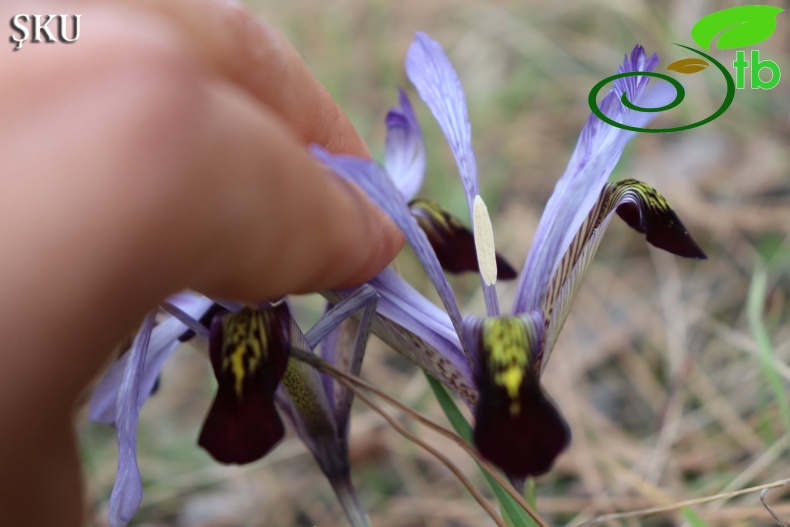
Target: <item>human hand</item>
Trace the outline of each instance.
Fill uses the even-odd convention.
[[[82,504],[71,421],[73,401],[105,360],[112,345],[164,296],[187,287],[209,294],[242,299],[257,299],[360,283],[382,269],[401,247],[401,235],[361,193],[328,173],[311,159],[305,145],[317,142],[332,151],[366,156],[369,152],[339,108],[282,36],[253,17],[241,5],[213,0],[155,0],[34,4],[37,13],[81,13],[81,35],[75,44],[25,44],[18,52],[0,52],[2,87],[0,94],[0,173],[2,177],[0,239],[4,252],[0,265],[1,322],[0,417],[4,432],[0,440],[0,506],[11,525],[79,525]],[[2,5],[4,20],[31,10],[30,3],[14,2]]]

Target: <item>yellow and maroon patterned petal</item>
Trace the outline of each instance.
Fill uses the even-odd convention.
[[[470,348],[475,348],[478,356],[478,383],[480,397],[476,410],[474,437],[475,444],[482,455],[512,477],[536,476],[548,472],[556,458],[570,443],[570,432],[564,419],[540,386],[539,373],[535,368],[534,356],[540,345],[542,330],[542,319],[539,312],[522,316],[506,316],[481,319],[469,317],[465,320],[465,336],[469,341]]]
[[[283,303],[267,310],[255,307],[245,308],[238,312],[218,315],[212,324],[209,351],[214,372],[218,382],[217,394],[204,423],[198,443],[219,462],[241,464],[253,462],[268,453],[284,436],[284,426],[274,406],[274,394],[287,366],[290,347],[290,316],[287,304]]]

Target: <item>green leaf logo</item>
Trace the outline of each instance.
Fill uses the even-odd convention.
[[[768,39],[773,33],[776,27],[776,19],[778,14],[784,10],[775,6],[759,5],[747,5],[722,10],[707,15],[698,21],[692,29],[691,34],[694,41],[703,49],[710,50],[715,37],[721,34],[716,43],[717,49],[731,49],[750,46]]]

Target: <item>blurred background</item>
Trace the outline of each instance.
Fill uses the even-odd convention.
[[[574,441],[550,473],[537,480],[538,509],[551,525],[577,525],[597,515],[671,503],[790,478],[790,443],[778,392],[787,402],[790,383],[790,273],[790,81],[787,77],[771,90],[740,89],[724,116],[704,126],[674,134],[638,134],[627,149],[612,178],[638,178],[659,189],[709,256],[707,261],[685,260],[657,251],[619,220],[614,220],[591,267],[543,379],[571,425]],[[660,72],[671,62],[691,55],[672,42],[694,46],[689,30],[705,14],[746,2],[614,0],[554,1],[386,0],[250,0],[253,8],[288,36],[351,118],[379,160],[383,154],[385,112],[397,102],[397,86],[407,88],[421,120],[429,156],[428,173],[422,195],[440,203],[468,222],[464,197],[452,156],[440,131],[404,75],[403,60],[415,31],[426,31],[444,46],[466,88],[482,191],[492,214],[498,250],[520,269],[548,197],[566,165],[588,114],[587,95],[594,83],[611,74],[637,42],[661,56]],[[146,404],[140,419],[139,458],[145,486],[145,498],[133,526],[330,526],[347,524],[329,486],[306,449],[293,434],[261,462],[243,468],[218,466],[195,442],[216,385],[204,351],[186,344],[166,366],[159,393]],[[476,526],[494,524],[444,466],[392,430],[381,417],[357,402],[353,411],[351,449],[354,482],[373,526]],[[420,371],[373,338],[361,374],[416,409],[446,424]],[[605,525],[679,525],[746,526],[778,525],[761,505],[758,492],[666,514],[609,522]],[[80,425],[91,525],[106,525],[107,504],[116,466],[114,430],[87,422],[83,414]],[[652,126],[679,126],[712,114],[725,96],[723,81],[714,70],[682,77],[688,101],[659,118]],[[753,47],[790,75],[790,13],[785,12],[772,38]],[[486,488],[472,460],[457,448],[405,420],[406,425],[448,455],[481,488]],[[484,313],[477,276],[451,280],[465,313]],[[429,283],[407,248],[396,263],[403,275],[430,295]],[[790,522],[790,488],[772,490],[765,499],[785,522]],[[309,319],[321,310],[321,300],[308,297],[297,301]],[[498,283],[502,305],[510,305],[515,284]],[[735,51],[716,51],[713,56],[730,67]],[[789,3],[764,1],[787,9]]]

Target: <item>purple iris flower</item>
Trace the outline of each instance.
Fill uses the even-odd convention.
[[[136,460],[136,432],[139,409],[155,388],[162,366],[179,342],[195,334],[209,341],[210,360],[220,386],[198,442],[222,463],[246,463],[264,456],[283,436],[282,416],[293,425],[331,482],[353,526],[367,524],[350,483],[347,436],[351,393],[305,364],[287,357],[292,348],[310,352],[320,346],[320,356],[354,374],[359,371],[369,327],[390,345],[460,395],[476,414],[475,441],[481,453],[516,478],[545,473],[570,440],[567,424],[540,385],[540,377],[583,276],[614,212],[658,247],[686,257],[705,257],[664,199],[651,187],[633,180],[605,183],[632,133],[605,124],[591,115],[568,166],[547,206],[519,281],[512,315],[501,316],[495,287],[497,278],[514,278],[517,274],[494,250],[493,231],[479,188],[465,99],[458,77],[438,44],[419,33],[407,56],[407,74],[443,128],[459,167],[472,221],[471,230],[436,204],[415,198],[425,175],[425,149],[417,120],[405,93],[387,116],[387,145],[384,168],[368,160],[330,154],[316,147],[314,154],[337,173],[360,185],[403,231],[442,298],[442,310],[388,268],[360,289],[324,292],[332,307],[312,329],[303,335],[284,304],[248,307],[226,303],[207,330],[216,305],[212,300],[187,292],[169,298],[162,306],[168,314],[157,322],[157,312],[147,316],[131,348],[105,375],[93,396],[90,418],[117,426],[119,450],[118,472],[110,503],[110,524],[125,525],[138,509],[143,492]],[[621,123],[643,127],[655,114],[631,112],[619,101],[622,94],[641,107],[660,107],[674,97],[663,84],[647,90],[648,77],[620,78],[599,106],[605,114]],[[444,272],[480,272],[488,316],[462,318]],[[617,72],[651,71],[659,61],[637,45]],[[346,318],[362,309],[359,322]]]
[[[517,285],[517,292],[511,315],[501,316],[495,286],[499,269],[488,212],[480,195],[470,124],[461,83],[440,45],[424,34],[418,33],[407,54],[406,69],[408,76],[442,128],[457,162],[473,226],[474,245],[488,316],[462,318],[452,290],[443,271],[441,251],[409,202],[424,179],[424,146],[413,112],[403,92],[400,105],[388,114],[387,154],[384,167],[365,159],[333,154],[314,146],[314,155],[336,173],[363,188],[369,196],[402,230],[433,283],[444,309],[437,308],[389,268],[368,283],[382,295],[372,329],[385,341],[456,392],[474,409],[476,420],[474,440],[481,453],[515,479],[545,473],[570,442],[570,432],[564,419],[540,384],[541,376],[584,274],[615,211],[654,246],[688,258],[706,258],[668,204],[652,187],[634,180],[606,183],[632,133],[606,124],[590,115],[567,167],[547,205]],[[656,114],[629,110],[621,101],[622,95],[638,107],[655,108],[667,104],[675,95],[665,83],[648,88],[649,76],[619,78],[599,106],[604,113],[618,122],[643,128]],[[656,54],[648,57],[639,45],[626,57],[617,72],[653,71],[659,60]],[[332,301],[345,297],[345,291],[325,293]]]
[[[140,506],[143,491],[136,455],[137,426],[139,410],[155,389],[162,367],[179,343],[197,334],[209,343],[209,354],[218,385],[216,396],[204,422],[198,443],[221,463],[243,464],[253,462],[267,454],[282,438],[285,432],[281,415],[289,422],[306,445],[329,480],[352,525],[356,527],[369,525],[351,483],[348,456],[348,436],[352,392],[303,363],[288,357],[293,349],[310,353],[319,348],[323,359],[352,374],[359,372],[378,295],[370,286],[362,286],[330,308],[305,335],[292,318],[286,301],[276,305],[244,306],[224,301],[222,309],[211,299],[186,291],[167,299],[162,306],[167,315],[157,323],[157,310],[146,317],[130,349],[104,374],[93,395],[89,413],[91,420],[116,425],[118,441],[118,470],[110,501],[109,521],[113,527],[127,525]],[[359,323],[348,317],[356,311],[363,311]]]

